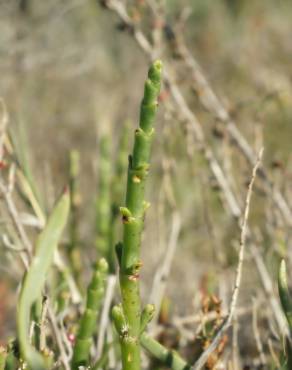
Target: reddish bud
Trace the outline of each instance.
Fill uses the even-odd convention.
[[[71,344],[74,344],[75,342],[76,337],[75,336],[73,333],[68,333],[67,336],[68,339]]]

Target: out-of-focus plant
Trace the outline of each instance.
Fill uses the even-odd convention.
[[[78,333],[73,352],[72,368],[78,370],[79,366],[87,366],[88,364],[90,350],[92,343],[92,337],[97,327],[97,320],[104,294],[104,287],[106,274],[108,270],[108,264],[105,259],[102,259],[97,262],[93,272],[92,278],[87,290],[87,294],[86,307],[80,322]]]

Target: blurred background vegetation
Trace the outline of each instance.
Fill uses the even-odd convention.
[[[16,142],[20,158],[29,162],[44,205],[48,210],[68,179],[69,152],[73,149],[80,151],[80,188],[81,200],[79,229],[82,241],[82,263],[87,267],[94,252],[94,201],[98,195],[98,144],[100,135],[106,133],[110,137],[112,163],[117,156],[119,139],[128,120],[133,128],[137,125],[144,78],[149,62],[115,15],[103,9],[97,1],[73,0],[46,1],[28,0],[1,0],[0,5],[0,94],[6,104],[10,117],[10,129]],[[170,28],[175,24],[186,39],[189,49],[201,66],[209,82],[252,147],[257,150],[263,145],[265,149],[264,165],[274,186],[281,190],[291,207],[292,157],[291,150],[292,128],[291,44],[292,26],[292,3],[287,0],[166,0],[164,4],[166,18]],[[143,295],[148,296],[150,289],[150,278],[160,263],[170,231],[172,210],[176,209],[181,214],[182,228],[167,294],[173,300],[172,309],[175,314],[190,314],[198,310],[198,292],[205,289],[219,296],[227,306],[237,259],[239,228],[222,206],[221,195],[205,162],[198,153],[190,160],[187,155],[185,129],[179,120],[169,116],[161,103],[153,155],[153,170],[148,189],[148,198],[152,205],[148,214],[143,249]],[[271,198],[264,196],[259,185],[255,192],[250,223],[260,234],[260,248],[274,281],[279,258],[286,255],[291,245],[291,229],[279,225]],[[190,90],[186,93],[189,104],[201,121],[207,140],[225,169],[233,174],[235,187],[242,203],[251,171],[240,155],[235,151],[216,120],[202,108],[194,92]],[[10,335],[14,325],[15,288],[17,282],[7,272],[0,289],[10,300],[0,302],[0,336],[3,341]],[[250,306],[253,296],[259,301],[263,300],[263,293],[250,256],[247,254],[239,306]],[[149,36],[154,25],[151,13],[144,1],[124,1],[134,20]],[[178,84],[183,90],[189,79],[188,72],[182,69],[178,77]],[[262,336],[266,335],[268,313],[262,312]],[[252,322],[243,318],[240,323],[245,324],[241,331],[242,339],[250,327]],[[241,341],[243,353],[254,346],[254,342]],[[0,266],[6,273],[7,265],[4,255]],[[164,54],[171,54],[171,50],[162,50]]]

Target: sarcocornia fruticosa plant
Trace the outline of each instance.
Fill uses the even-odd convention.
[[[141,104],[139,128],[135,131],[135,135],[133,152],[129,159],[126,199],[126,206],[120,208],[124,226],[124,235],[122,244],[120,250],[120,283],[122,299],[122,304],[113,308],[113,318],[120,337],[122,356],[123,370],[136,370],[140,369],[140,344],[141,324],[144,314],[141,315],[141,305],[139,287],[139,276],[141,265],[140,255],[141,235],[144,223],[145,211],[149,205],[145,200],[145,186],[150,164],[150,154],[154,131],[153,125],[158,103],[158,98],[160,90],[162,69],[162,64],[159,60],[151,65],[145,85],[144,96]],[[153,312],[154,308],[147,306],[145,313]]]
[[[154,127],[162,78],[162,61],[155,61],[150,65],[141,104],[139,125],[134,134],[133,150],[128,159],[128,166],[125,204],[119,207],[123,184],[122,178],[127,164],[128,125],[118,140],[120,149],[116,156],[116,166],[112,162],[111,137],[104,133],[99,138],[98,194],[95,205],[95,253],[93,266],[89,268],[92,256],[86,253],[79,227],[80,218],[78,177],[82,168],[79,164],[79,153],[70,152],[69,190],[64,192],[48,217],[39,202],[20,165],[17,169],[22,187],[18,187],[21,197],[40,222],[36,241],[32,243],[32,235],[28,234],[10,211],[11,218],[16,226],[19,237],[27,247],[26,254],[21,254],[26,273],[21,285],[17,309],[17,336],[5,347],[0,346],[0,370],[28,369],[33,370],[77,370],[98,369],[113,370],[122,366],[122,370],[142,370],[141,348],[145,349],[158,364],[154,369],[193,370],[203,369],[205,365],[214,370],[225,344],[223,335],[231,324],[240,284],[250,200],[253,184],[260,161],[260,156],[256,163],[248,190],[241,234],[239,261],[230,309],[226,320],[216,316],[216,323],[208,322],[212,334],[207,336],[205,326],[198,334],[205,337],[194,357],[184,360],[176,350],[180,346],[167,348],[146,331],[147,326],[154,316],[155,306],[148,302],[143,308],[140,296],[140,272],[142,265],[140,254],[142,235],[146,211],[150,204],[145,200],[145,191],[150,165],[151,149],[154,137]],[[291,331],[285,338],[287,353],[281,368],[286,370],[291,368],[292,301],[289,295],[284,260],[280,268],[278,281],[281,303]],[[113,246],[118,233],[117,214],[122,216],[123,239],[116,245],[115,256]],[[115,291],[117,264],[118,269],[121,304],[116,304]],[[221,302],[214,296],[211,302],[219,313]],[[68,241],[61,238],[69,218]],[[14,148],[7,139],[7,152],[12,156]],[[217,357],[211,368],[209,358],[214,352]],[[205,315],[212,313],[209,304],[205,304]],[[7,199],[8,207],[15,207],[11,199]],[[0,181],[0,190],[7,197],[4,191]],[[112,323],[117,331],[112,332]],[[83,283],[88,278],[89,284]],[[191,340],[192,349],[195,342]],[[148,368],[153,368],[151,362]]]
[[[292,87],[290,79],[292,0],[275,7],[273,1],[213,0],[181,1],[143,0],[51,1],[0,1],[1,64],[0,134],[0,370],[233,370],[246,369],[292,370],[292,186],[291,124],[292,112]],[[279,257],[285,257],[278,268]],[[265,147],[265,157],[259,147]]]

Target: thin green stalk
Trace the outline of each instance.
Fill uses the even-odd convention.
[[[108,262],[110,266],[110,270],[112,270],[112,266],[114,262],[112,248],[110,244],[111,240],[110,234],[111,230],[111,196],[110,192],[111,172],[110,149],[110,139],[108,135],[104,134],[100,137],[99,146],[99,161],[98,174],[99,178],[98,189],[98,197],[96,203],[96,228],[97,234],[96,245],[97,249],[100,253]]]
[[[91,282],[88,286],[86,308],[81,320],[74,348],[72,362],[72,369],[76,370],[81,366],[88,366],[90,350],[92,343],[92,337],[96,329],[97,320],[105,290],[105,280],[108,270],[108,265],[105,259],[103,257],[96,265]]]
[[[179,354],[176,351],[167,349],[157,341],[149,336],[147,333],[143,333],[140,338],[141,344],[150,354],[172,370],[190,370],[191,366],[187,364],[187,362],[181,358]]]
[[[120,338],[122,357],[123,370],[138,370],[141,368],[140,353],[140,345],[139,341],[141,321],[141,305],[139,287],[139,271],[141,267],[140,254],[141,235],[143,227],[145,211],[148,206],[144,199],[146,180],[149,169],[150,154],[152,141],[154,132],[153,125],[158,104],[157,101],[160,89],[161,80],[162,64],[160,61],[156,61],[150,67],[147,80],[145,84],[144,95],[141,105],[140,116],[140,126],[135,132],[135,137],[133,153],[129,160],[126,201],[126,207],[121,207],[121,212],[123,217],[124,231],[120,271],[120,283],[122,299],[122,305],[119,316],[114,310],[113,316]],[[124,319],[123,326],[120,325]]]
[[[71,205],[70,233],[70,237],[69,254],[70,264],[76,281],[80,284],[80,277],[82,268],[80,251],[79,244],[78,223],[79,225],[78,218],[79,218],[78,213],[79,204],[80,200],[80,196],[78,187],[79,165],[80,160],[78,151],[72,150],[70,153],[70,193],[71,197],[70,201]]]

